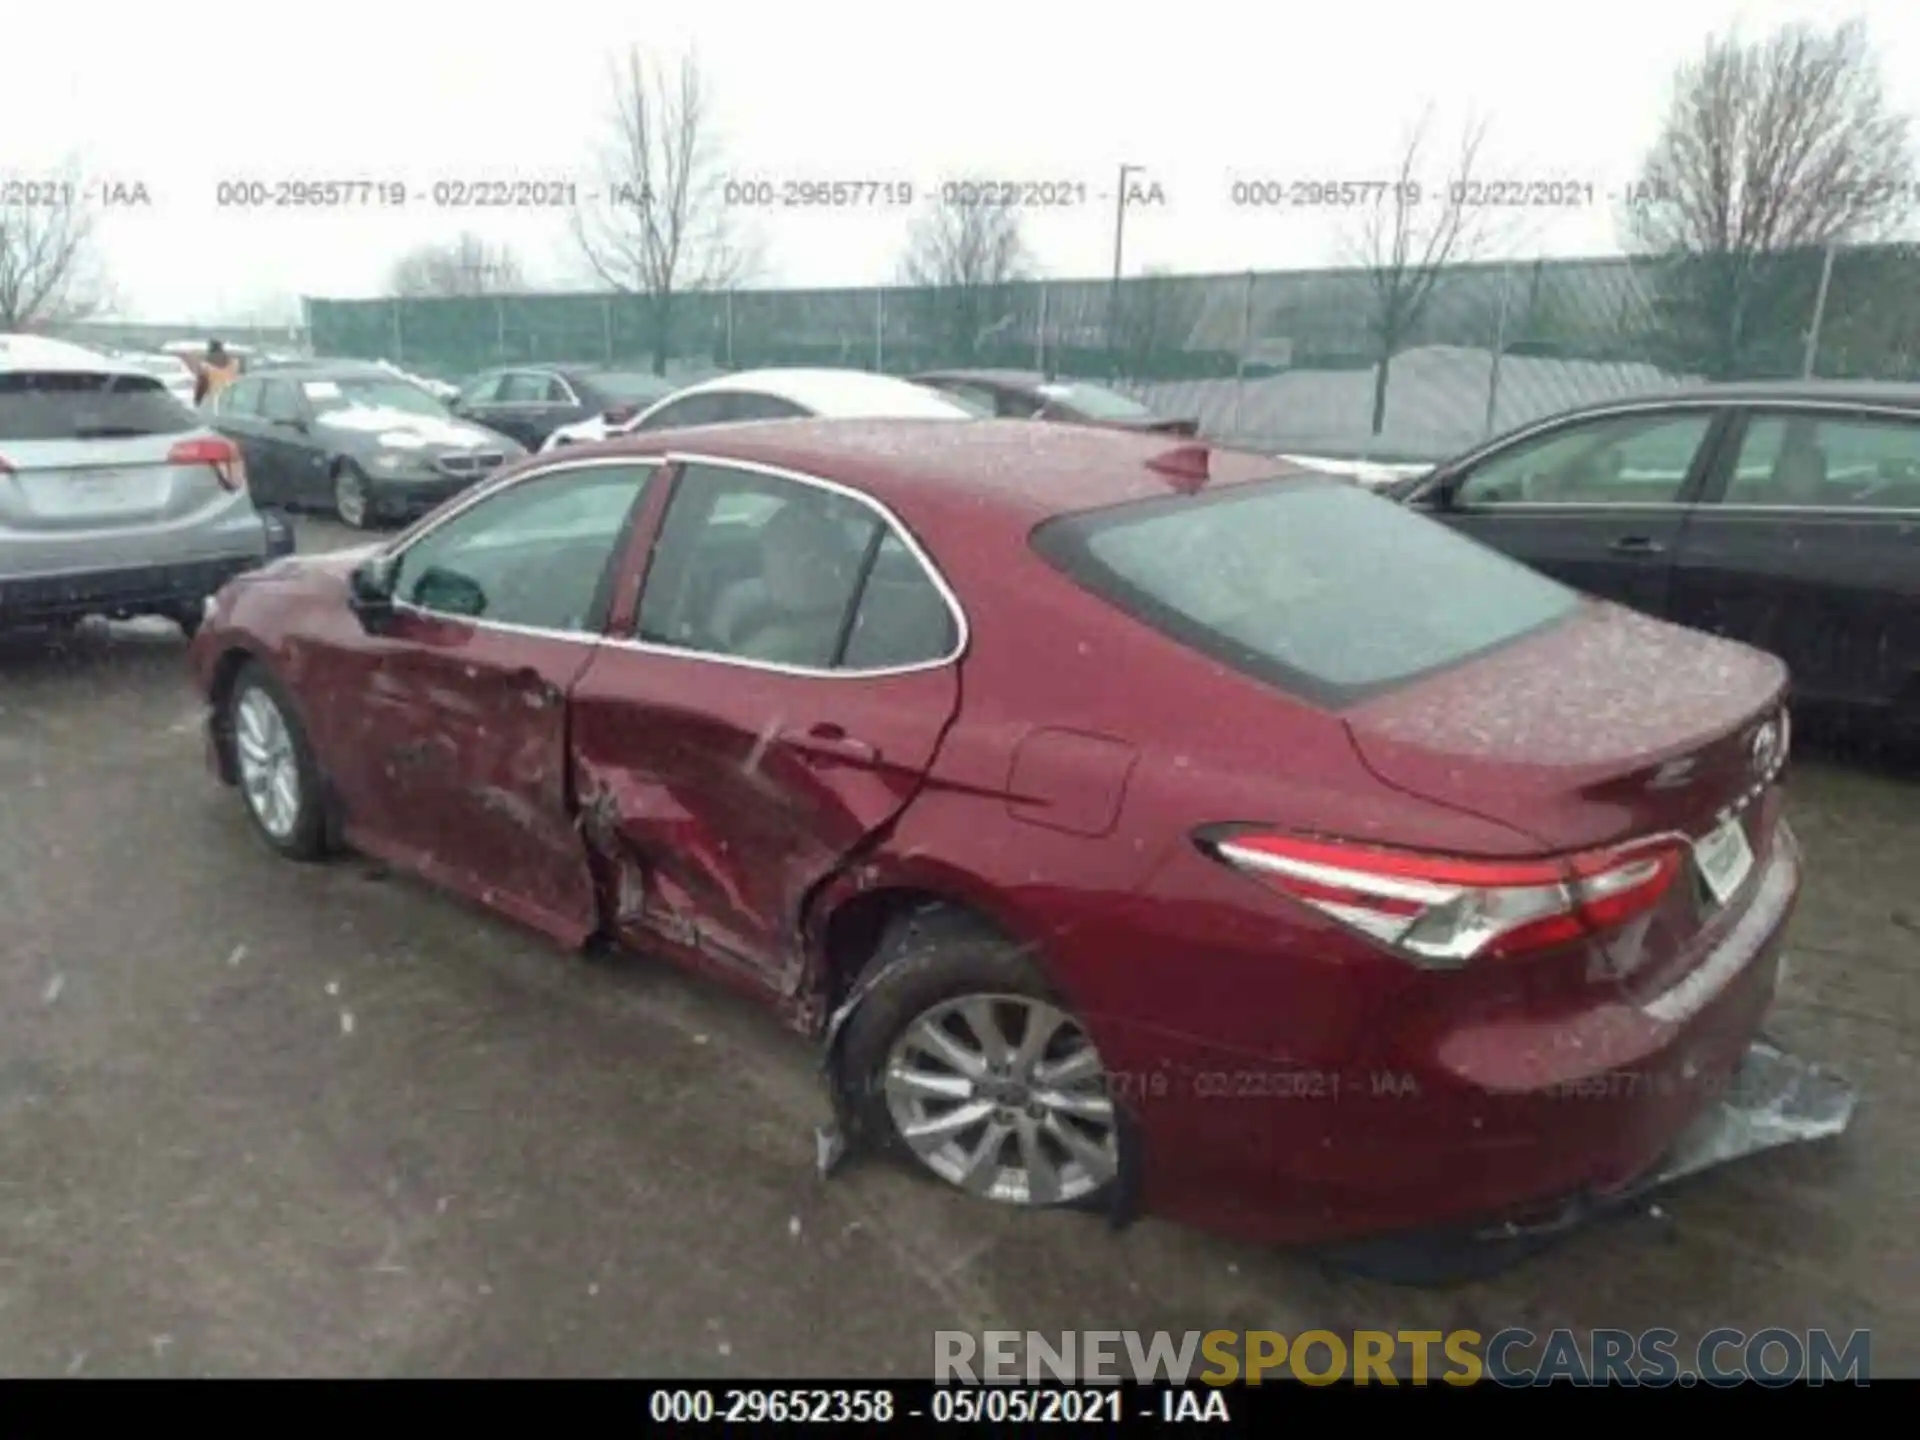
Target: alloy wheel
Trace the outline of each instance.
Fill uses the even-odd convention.
[[[926,1010],[903,1030],[891,1049],[882,1077],[884,1098],[898,1134],[924,1165],[949,1183],[982,1197],[1013,1204],[1040,1206],[1073,1202],[1094,1194],[1114,1178],[1120,1157],[1116,1119],[1103,1064],[1089,1036],[1069,1015],[1043,1000],[1020,994],[979,994],[946,1000]]]
[[[250,809],[263,829],[276,840],[285,840],[292,835],[301,815],[302,800],[299,761],[286,720],[276,702],[264,691],[256,687],[247,689],[235,709],[233,731],[235,754],[243,791]]]
[[[358,473],[351,466],[343,466],[336,474],[334,485],[335,508],[340,520],[356,530],[367,525],[368,503],[365,487]]]

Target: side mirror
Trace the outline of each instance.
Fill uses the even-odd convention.
[[[1453,495],[1462,477],[1456,476],[1436,476],[1430,474],[1413,476],[1395,483],[1395,498],[1436,510],[1448,510],[1453,508]]]
[[[415,600],[427,608],[446,615],[476,617],[484,613],[487,607],[487,598],[482,587],[469,577],[440,567],[430,567],[421,574],[413,592]]]
[[[351,572],[349,578],[349,605],[368,632],[378,632],[393,615],[393,599],[397,576],[397,560],[382,555],[362,563]]]
[[[602,413],[602,421],[609,426],[617,426],[622,425],[635,418],[639,412],[638,406],[623,405],[611,408]]]

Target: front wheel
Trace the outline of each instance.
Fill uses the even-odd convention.
[[[354,529],[366,529],[371,522],[372,506],[365,475],[351,461],[342,461],[336,469],[333,487],[334,509],[337,516],[343,523]]]
[[[326,851],[326,828],[319,771],[307,735],[287,694],[259,663],[250,663],[239,675],[228,697],[225,729],[233,749],[234,768],[250,817],[261,836],[280,854],[296,860],[318,860]]]
[[[839,1070],[858,1129],[955,1187],[986,1199],[1027,1207],[1096,1206],[1106,1199],[1120,1174],[1123,1130],[1103,1063],[1088,1032],[1017,947],[961,917],[936,912],[911,916],[891,930],[871,968],[868,995],[847,1023]]]

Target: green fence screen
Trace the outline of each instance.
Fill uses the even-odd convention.
[[[936,367],[1010,367],[1111,383],[1170,413],[1195,416],[1212,437],[1273,451],[1402,460],[1436,459],[1521,423],[1580,403],[1704,380],[1796,378],[1920,379],[1920,247],[1899,245],[1801,251],[1735,258],[1613,258],[1472,264],[1394,278],[1362,269],[1012,283],[984,286],[711,292],[656,298],[621,294],[552,294],[397,300],[307,300],[308,339],[317,354],[385,360],[453,381],[482,368],[524,361],[615,363],[685,376],[764,366],[835,366],[905,374]]]

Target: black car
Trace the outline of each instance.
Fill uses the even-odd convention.
[[[1652,397],[1596,404],[1528,426],[1392,488],[1396,497],[1576,588],[1773,652],[1790,665],[1799,702],[1893,719],[1901,732],[1920,725],[1920,385],[1802,382],[1688,387]]]
[[[926,372],[909,378],[953,397],[982,415],[1092,425],[1186,436],[1198,434],[1198,419],[1162,417],[1131,398],[1110,389],[1084,381],[1051,379],[1038,372],[981,369]]]
[[[523,447],[491,431],[456,419],[434,395],[376,365],[352,361],[313,361],[258,368],[231,384],[208,406],[213,426],[242,446],[251,489],[258,503],[288,508],[330,510],[353,527],[417,517],[526,453]]]
[[[598,416],[615,426],[681,387],[663,377],[649,373],[590,365],[559,364],[506,367],[482,372],[467,381],[452,404],[454,414],[508,436],[531,450],[537,450],[555,428]]]

